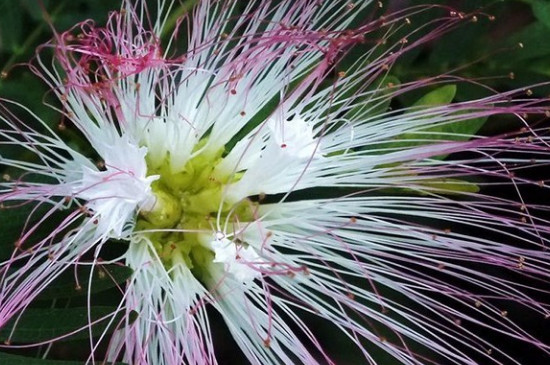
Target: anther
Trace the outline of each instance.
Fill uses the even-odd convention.
[[[525,266],[524,263],[525,265],[525,257],[521,256],[518,258],[518,262],[517,267],[519,270],[523,270]]]

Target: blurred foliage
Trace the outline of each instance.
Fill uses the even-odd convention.
[[[550,2],[546,0],[507,0],[441,1],[440,5],[454,7],[475,16],[441,38],[430,42],[409,53],[393,66],[391,73],[394,84],[446,73],[457,76],[457,80],[475,80],[498,90],[510,90],[529,84],[548,80],[550,76]],[[86,19],[93,19],[98,25],[106,21],[109,12],[120,6],[119,1],[107,0],[0,0],[0,68],[2,75],[0,82],[0,98],[13,100],[27,107],[51,126],[56,127],[61,121],[60,115],[43,101],[50,99],[46,85],[25,66],[32,59],[37,47],[51,39],[53,30],[63,31]],[[28,338],[44,338],[44,325],[51,335],[57,335],[67,328],[73,329],[86,323],[85,311],[81,307],[86,304],[85,298],[77,298],[82,294],[65,287],[70,278],[63,282],[64,275],[51,290],[67,290],[61,298],[42,297],[51,300],[47,306],[41,301],[28,315],[19,330],[27,331]],[[417,99],[428,103],[427,98],[436,98],[463,100],[484,94],[488,90],[468,82],[458,82],[456,87],[440,88],[438,93],[428,95],[421,99],[422,95],[414,95],[409,99],[403,99],[400,103],[411,105]],[[119,296],[115,286],[123,282],[130,274],[122,269],[110,268],[110,283],[98,283],[94,286],[101,295],[94,295],[94,305],[117,305]],[[9,255],[13,241],[27,218],[27,211],[19,210],[17,217],[9,212],[0,213],[2,229],[8,231],[0,248],[0,254]],[[51,349],[27,350],[21,353],[43,356],[46,352],[54,359],[74,360],[75,351],[68,351],[65,343]],[[8,355],[0,353],[0,363],[32,363],[15,355]],[[398,9],[408,5],[419,5],[419,1],[387,1],[387,9]],[[51,318],[60,316],[65,307],[65,321],[56,321]],[[477,130],[480,125],[474,120],[470,130]],[[107,314],[109,310],[101,312],[102,307],[96,307],[101,316]],[[549,93],[547,89],[541,88],[534,92]],[[85,349],[90,345],[85,341],[81,346]],[[419,17],[414,20],[420,24],[423,18]],[[35,318],[50,319],[41,322]],[[3,216],[10,213],[10,219]],[[28,119],[28,114],[20,118]],[[82,285],[88,285],[85,279]],[[72,345],[78,347],[78,341]]]
[[[75,0],[22,0],[18,1],[6,0],[0,0],[0,69],[2,73],[2,80],[0,80],[0,97],[15,100],[29,108],[43,119],[56,126],[60,118],[58,114],[43,103],[47,90],[46,85],[26,68],[25,63],[29,62],[34,55],[37,46],[46,42],[52,37],[52,25],[58,31],[66,30],[78,22],[91,18],[101,24],[105,21],[110,10],[114,10],[119,4],[110,0],[97,0],[93,1]],[[46,22],[46,16],[51,21],[51,25]]]
[[[478,1],[454,1],[456,8],[468,13],[476,15],[473,20],[435,42],[426,49],[421,51],[422,55],[413,60],[411,74],[434,73],[442,73],[460,69],[458,74],[471,78],[501,77],[500,82],[493,82],[504,88],[511,88],[523,85],[527,82],[540,81],[542,76],[550,76],[550,65],[547,60],[550,53],[550,44],[547,40],[550,29],[550,2],[544,0],[508,1]],[[449,0],[440,3],[450,5]]]

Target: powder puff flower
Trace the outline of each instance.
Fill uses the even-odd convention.
[[[55,37],[45,48],[55,50],[53,63],[40,51],[32,69],[48,82],[61,103],[66,125],[93,148],[92,154],[66,141],[37,117],[39,128],[21,122],[3,102],[1,143],[35,155],[31,160],[2,155],[1,164],[12,172],[1,185],[0,200],[7,210],[33,203],[47,211],[24,228],[10,257],[0,263],[0,327],[19,315],[62,272],[79,265],[98,265],[105,247],[126,247],[123,257],[111,260],[134,270],[122,289],[121,311],[128,314],[108,341],[107,358],[134,364],[212,364],[218,362],[212,324],[220,318],[247,359],[254,364],[338,363],[328,347],[332,339],[342,338],[356,346],[365,363],[386,363],[380,350],[402,364],[514,362],[505,349],[494,345],[487,329],[548,353],[548,345],[521,328],[513,311],[549,316],[548,304],[541,299],[550,271],[547,243],[550,226],[541,216],[547,207],[524,199],[523,190],[545,186],[521,174],[522,169],[548,161],[548,141],[524,122],[523,114],[544,112],[535,100],[513,100],[517,93],[497,94],[473,101],[389,108],[392,98],[445,80],[441,77],[400,85],[391,82],[387,72],[402,54],[448,30],[466,16],[441,8],[437,20],[410,26],[411,19],[429,8],[417,7],[380,17],[382,3],[367,1],[200,1],[192,14],[178,20],[168,43],[161,47],[169,15],[179,4],[168,1],[126,1],[102,28],[89,21]],[[469,126],[495,114],[512,114],[525,125],[519,133],[490,137],[477,136]],[[31,239],[55,211],[67,212],[58,227],[36,242]],[[347,69],[341,69],[348,50],[371,44]],[[487,186],[511,187],[506,196],[487,196]],[[323,319],[333,332],[327,335],[316,331],[314,317]],[[407,36],[392,44],[396,34]]]

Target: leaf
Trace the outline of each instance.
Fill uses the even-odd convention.
[[[464,119],[457,113],[457,121],[440,124],[425,128],[416,132],[404,133],[396,137],[389,141],[373,145],[375,149],[375,153],[385,151],[398,150],[403,148],[420,146],[447,141],[465,141],[470,139],[482,126],[486,122],[487,117]],[[424,107],[435,106],[449,104],[453,99],[456,92],[456,85],[446,85],[426,94],[413,104],[412,111],[417,111]],[[432,156],[433,159],[444,159],[448,155],[440,155],[438,156]],[[390,164],[390,166],[396,166],[400,163]]]
[[[61,223],[72,210],[58,210],[51,212],[53,208],[49,203],[43,203],[19,201],[4,203],[3,208],[0,208],[0,219],[2,230],[2,239],[0,242],[0,260],[4,260],[8,258],[13,254],[15,248],[14,243],[20,239],[24,231],[28,231],[34,229],[28,239],[22,244],[22,249],[30,247],[46,237],[55,231],[58,234],[51,240],[54,241],[58,237],[62,237],[65,233],[81,222],[77,221],[69,227],[62,231],[58,230]],[[38,222],[46,216],[48,216],[37,226]]]
[[[426,145],[430,140],[437,141],[462,141],[467,140],[480,129],[487,119],[486,117],[481,117],[436,125],[432,127],[426,128],[421,131],[413,133],[405,133],[397,138],[399,147],[403,146]],[[454,98],[457,90],[455,85],[445,85],[426,94],[413,104],[412,110],[418,110],[419,107],[437,106],[450,104]]]
[[[51,209],[51,206],[47,204],[38,205],[34,203],[14,202],[14,204],[23,204],[19,207],[7,206],[3,208],[0,208],[0,220],[2,227],[2,240],[0,243],[0,259],[8,258],[12,253],[15,247],[14,246],[15,241],[20,238],[26,223],[27,223],[27,227],[32,227],[33,223],[38,221],[42,217]]]
[[[393,147],[409,147],[429,144],[432,139],[434,142],[445,141],[465,141],[470,139],[483,125],[486,121],[488,117],[481,117],[442,124],[427,128],[421,131],[413,133],[406,133],[398,137]]]
[[[107,290],[125,282],[131,276],[133,271],[129,267],[117,265],[95,265],[90,285],[90,273],[91,267],[87,266],[79,266],[75,272],[73,269],[68,269],[54,281],[46,287],[36,300],[47,300],[61,298],[67,298],[86,295],[101,292]]]
[[[0,41],[0,51],[17,52],[19,47],[23,42],[23,34],[24,36],[22,25],[23,13],[21,7],[7,1],[0,2],[0,10],[4,15],[0,24],[0,32],[1,36]]]
[[[480,189],[478,185],[474,183],[467,181],[458,179],[443,178],[434,179],[421,180],[417,183],[430,189],[425,190],[433,193],[433,192],[441,194],[449,194],[472,193],[477,193]]]
[[[82,365],[83,361],[75,361],[55,360],[43,359],[17,355],[0,352],[0,364],[21,365]],[[127,365],[124,363],[118,362],[110,363],[109,361],[108,365]]]
[[[90,335],[90,320],[93,324],[91,328],[92,337],[98,337],[105,333],[112,333],[125,314],[123,310],[115,315],[116,307],[104,306],[96,306],[94,307],[56,308],[41,309],[31,308],[26,309],[21,316],[12,319],[0,329],[0,341],[8,341],[12,343],[33,343],[51,340],[58,337],[63,336],[75,331],[77,332],[60,340],[88,339]],[[131,321],[138,317],[136,316],[129,319]]]
[[[514,52],[503,52],[500,54],[495,55],[493,61],[501,63],[505,65],[518,65],[521,61],[530,60],[539,57],[547,57],[550,53],[550,42],[548,42],[549,31],[548,27],[540,22],[535,22],[526,26],[520,31],[507,38],[504,44],[507,46],[516,48]],[[521,47],[517,46],[521,43]]]
[[[532,2],[532,9],[533,13],[538,20],[548,28],[550,28],[550,3],[546,0],[536,0]]]
[[[423,96],[413,104],[413,109],[424,106],[436,106],[443,105],[451,103],[455,96],[457,90],[456,85],[450,84],[452,85],[445,85],[434,90],[428,93]]]

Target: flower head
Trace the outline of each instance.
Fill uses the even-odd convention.
[[[161,40],[173,2],[161,1],[151,8],[143,1],[124,1],[122,11],[111,14],[106,28],[87,21],[56,37],[48,46],[56,50],[53,67],[39,53],[33,69],[52,86],[67,120],[94,149],[92,155],[76,149],[42,124],[40,132],[3,113],[2,141],[35,153],[37,163],[4,158],[2,164],[23,172],[17,179],[3,183],[0,200],[7,205],[23,201],[70,212],[55,231],[31,245],[27,239],[43,220],[24,231],[12,256],[1,264],[0,325],[30,305],[42,289],[69,267],[88,264],[99,265],[102,249],[110,245],[128,245],[120,261],[134,270],[122,292],[120,310],[128,313],[109,342],[108,357],[136,364],[217,363],[210,313],[217,310],[242,352],[253,363],[335,363],[312,327],[301,316],[308,312],[327,321],[359,349],[366,362],[378,362],[370,348],[378,347],[402,363],[447,362],[470,364],[477,359],[500,362],[506,351],[495,347],[493,356],[486,352],[492,345],[473,327],[484,326],[545,350],[549,347],[502,315],[504,300],[548,317],[548,308],[521,279],[548,281],[547,222],[536,216],[545,207],[522,201],[521,188],[536,183],[513,172],[548,159],[547,138],[538,136],[519,115],[545,111],[536,100],[512,100],[514,93],[492,95],[482,99],[447,105],[416,105],[400,109],[389,109],[390,100],[404,93],[446,81],[440,77],[399,85],[389,82],[388,69],[402,54],[443,32],[463,17],[444,9],[438,19],[405,32],[409,35],[393,46],[384,44],[410,23],[409,17],[429,8],[418,7],[380,17],[374,15],[377,4],[367,1],[200,1],[192,14],[180,19],[165,48]],[[494,137],[477,136],[472,128],[486,117],[508,113],[523,121],[526,128],[519,133]],[[375,43],[345,71],[339,70],[349,49],[366,42]],[[486,195],[482,187],[493,184],[517,187],[517,197],[502,198]],[[515,280],[503,279],[494,269],[510,271]],[[89,160],[94,156],[101,158],[98,165]]]

